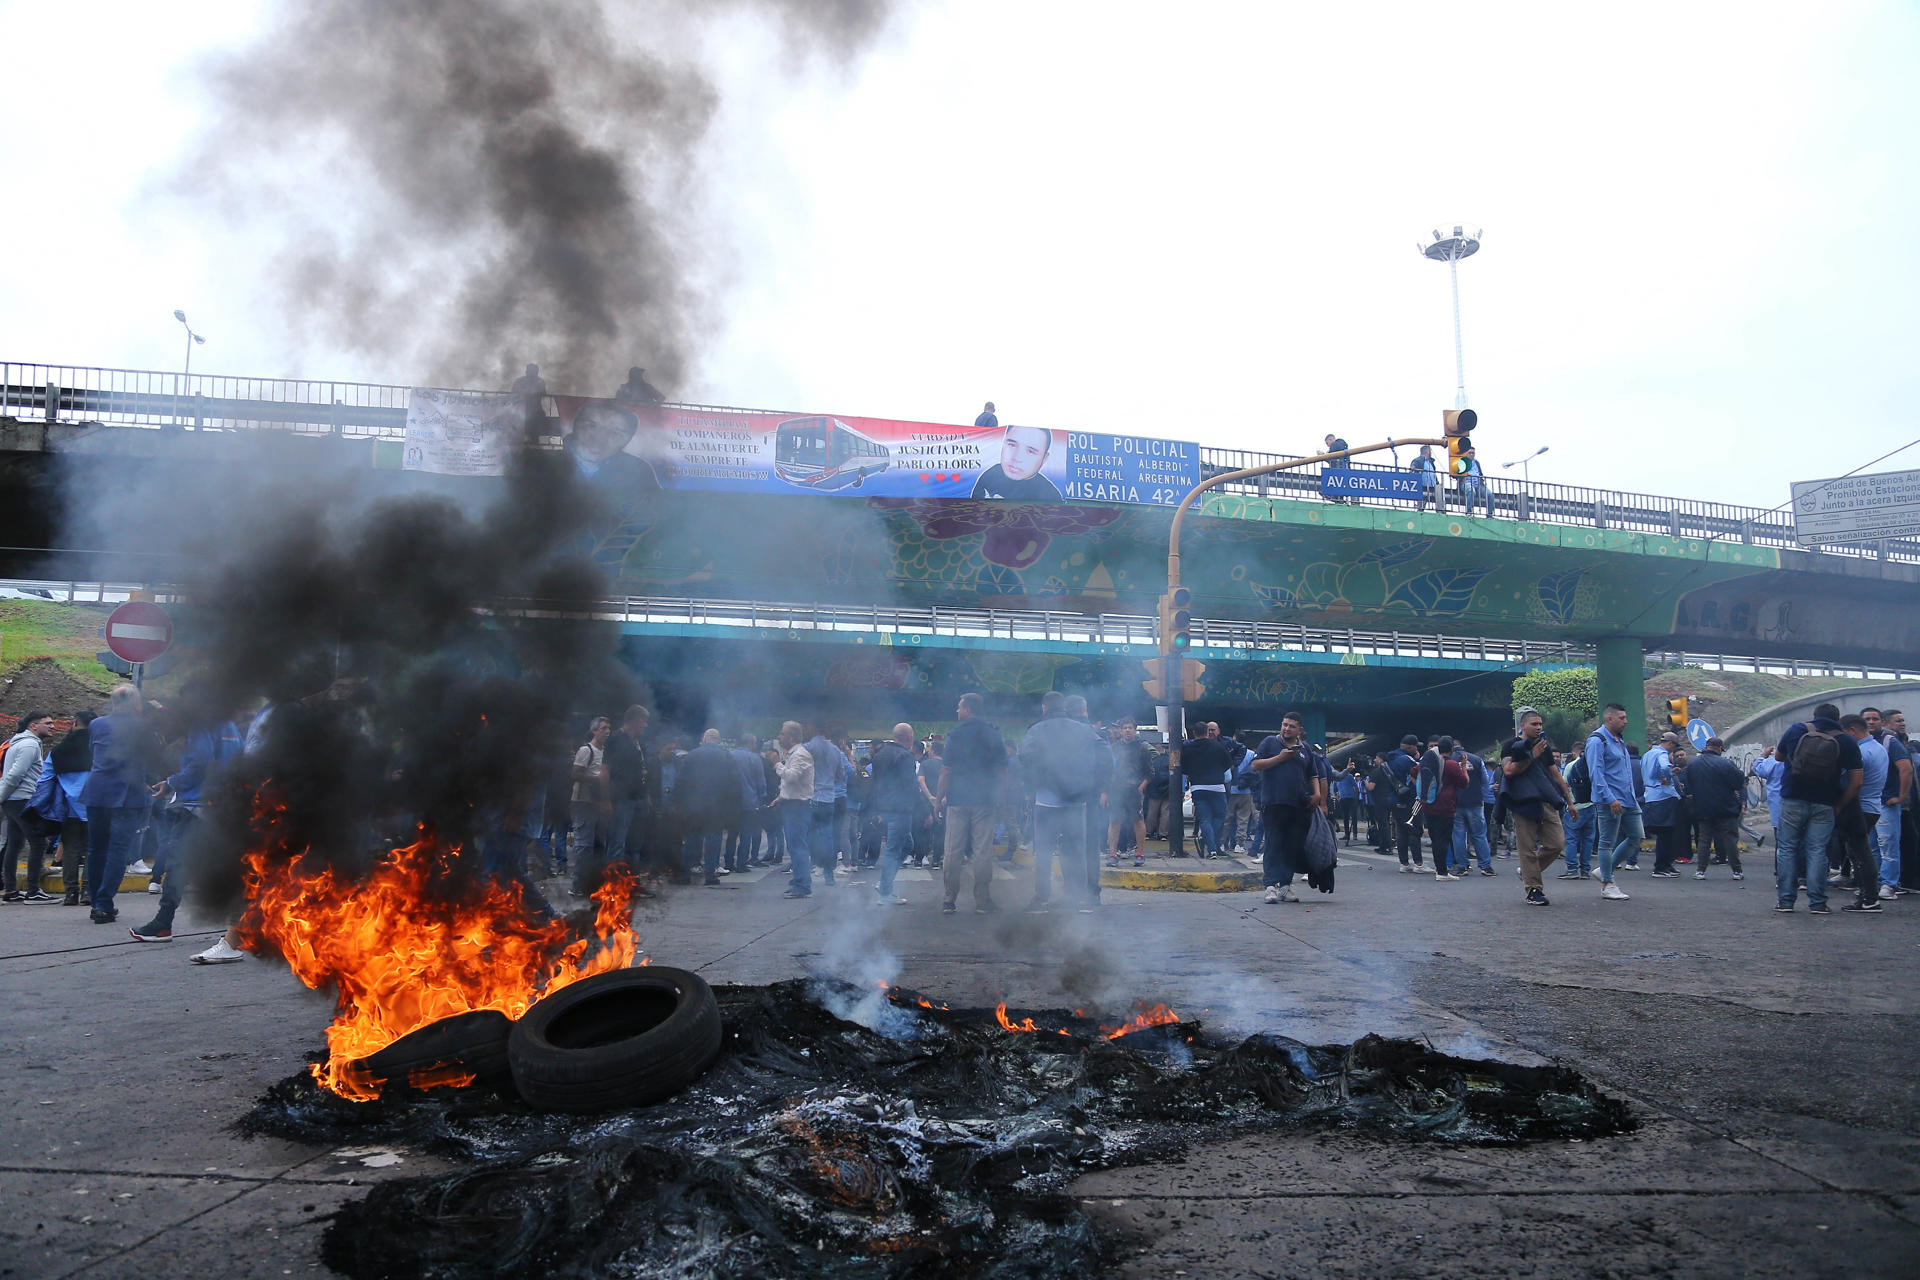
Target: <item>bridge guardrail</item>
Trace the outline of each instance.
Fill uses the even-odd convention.
[[[0,362],[0,415],[19,409],[36,410],[48,421],[78,418],[118,425],[222,430],[275,429],[352,438],[402,438],[410,386],[321,380],[244,378],[223,375]],[[1495,515],[1552,524],[1620,529],[1806,550],[1795,541],[1790,514],[1718,502],[1489,477],[1483,480]],[[1227,492],[1319,500],[1319,465],[1223,485]],[[1827,546],[1822,553],[1920,563],[1920,539],[1892,539],[1862,544]],[[1202,447],[1202,467],[1205,477],[1285,460],[1294,455]],[[1443,509],[1461,510],[1464,498],[1457,483],[1440,486]],[[1343,501],[1405,509],[1405,503],[1356,495]],[[675,405],[712,412],[750,412],[738,406]],[[1378,464],[1359,458],[1362,467]]]
[[[503,601],[497,611],[520,616],[591,616],[602,620],[794,630],[926,632],[964,637],[1052,640],[1112,644],[1153,645],[1158,619],[1148,615],[1108,614],[1093,615],[1056,611],[848,605],[671,597],[619,596],[580,606],[530,600]],[[1452,658],[1513,663],[1589,664],[1596,659],[1593,647],[1579,644],[1310,627],[1272,622],[1195,619],[1194,633],[1201,648],[1281,648],[1307,652]],[[1920,669],[1862,667],[1799,659],[1654,650],[1646,655],[1649,664],[1806,676],[1873,679],[1920,678]],[[176,590],[140,584],[3,579],[0,587],[46,593],[49,598],[72,603],[119,603],[137,589],[150,589],[163,604],[185,600]]]

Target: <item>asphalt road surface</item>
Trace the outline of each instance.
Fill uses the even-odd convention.
[[[1773,915],[1770,865],[1743,882],[1622,876],[1632,901],[1602,902],[1597,884],[1549,881],[1550,908],[1525,907],[1511,859],[1493,877],[1443,885],[1362,853],[1346,854],[1335,895],[1268,907],[1255,895],[1109,891],[1098,914],[942,916],[928,873],[902,872],[906,906],[880,907],[868,876],[799,902],[780,898],[783,874],[683,889],[641,910],[642,944],[657,961],[697,969],[714,982],[772,980],[814,971],[899,981],[953,1002],[1056,1007],[1143,997],[1234,1034],[1266,1029],[1321,1043],[1372,1032],[1428,1036],[1440,1049],[1574,1066],[1636,1107],[1644,1127],[1619,1139],[1512,1149],[1459,1148],[1279,1130],[1194,1150],[1176,1163],[1090,1174],[1074,1185],[1120,1252],[1111,1274],[1130,1277],[1920,1276],[1920,898],[1891,904],[1878,916]],[[327,998],[302,989],[277,961],[201,969],[186,961],[215,931],[186,912],[174,943],[139,946],[75,908],[0,906],[0,1070],[9,1116],[0,1136],[0,1277],[326,1276],[316,1246],[327,1213],[374,1180],[441,1168],[419,1153],[238,1139],[226,1130],[270,1083],[299,1069],[331,1015]],[[1016,909],[1030,897],[1020,879],[1001,879],[995,892]],[[127,895],[121,923],[140,923],[146,903]]]

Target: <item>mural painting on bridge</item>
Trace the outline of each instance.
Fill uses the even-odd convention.
[[[793,601],[1149,614],[1164,585],[1168,513],[1161,509],[889,499],[754,498],[750,504],[698,495],[667,494],[627,511],[597,540],[596,557],[625,592]],[[1652,636],[1670,631],[1680,591],[1742,568],[1713,566],[1703,578],[1699,561],[1583,549],[1464,532],[1447,536],[1335,525],[1323,519],[1284,522],[1263,503],[1243,520],[1208,514],[1189,523],[1183,545],[1183,576],[1202,618],[1261,619],[1386,631],[1402,624],[1529,638],[1579,637],[1621,629]]]

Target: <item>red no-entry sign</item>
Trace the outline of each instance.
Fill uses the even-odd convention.
[[[117,608],[109,617],[105,630],[109,650],[124,661],[131,663],[146,663],[158,657],[169,647],[172,637],[172,625],[164,610],[156,604],[146,601],[131,601]]]

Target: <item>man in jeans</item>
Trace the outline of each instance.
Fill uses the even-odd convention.
[[[1592,803],[1591,780],[1581,744],[1576,742],[1568,749],[1568,761],[1562,774],[1569,786],[1572,802],[1563,816],[1566,838],[1565,869],[1558,878],[1565,880],[1585,880],[1594,869],[1597,828],[1597,810]]]
[[[1628,720],[1626,709],[1618,703],[1609,703],[1603,711],[1602,725],[1590,735],[1584,748],[1594,805],[1598,812],[1598,867],[1594,874],[1602,883],[1602,897],[1611,900],[1627,900],[1629,896],[1614,883],[1615,869],[1631,855],[1637,855],[1644,832],[1635,785],[1636,764],[1622,735]]]
[[[1528,905],[1550,905],[1544,891],[1544,870],[1558,860],[1566,845],[1562,811],[1573,803],[1572,793],[1556,764],[1551,744],[1545,737],[1543,720],[1538,711],[1523,707],[1517,715],[1519,736],[1506,743],[1501,757],[1508,811],[1513,815],[1515,846]]]
[[[1182,769],[1188,779],[1199,835],[1200,857],[1225,857],[1230,846],[1225,842],[1223,828],[1226,816],[1226,779],[1235,757],[1228,742],[1222,740],[1218,723],[1209,723],[1204,726],[1201,737],[1182,744]]]
[[[1894,899],[1905,891],[1900,889],[1902,816],[1909,804],[1913,787],[1914,765],[1912,755],[1902,739],[1905,728],[1904,714],[1895,708],[1883,711],[1867,707],[1861,712],[1875,740],[1887,751],[1889,759],[1886,783],[1883,789],[1880,819],[1873,833],[1879,865],[1880,896],[1883,901]]]
[[[54,721],[49,713],[35,711],[22,718],[19,730],[6,746],[0,781],[0,809],[4,810],[5,838],[0,857],[4,859],[4,894],[0,901],[41,903],[53,900],[41,887],[46,843],[37,819],[23,818],[24,810],[37,791],[47,744],[54,735]],[[18,865],[23,848],[28,853],[28,871],[24,887],[16,883]]]
[[[1836,832],[1852,866],[1857,902],[1841,908],[1847,913],[1875,913],[1880,912],[1878,858],[1873,834],[1880,820],[1888,765],[1888,754],[1884,746],[1872,737],[1867,720],[1862,715],[1846,715],[1839,720],[1841,727],[1859,748],[1862,760],[1861,783],[1854,799],[1836,809]]]
[[[1030,727],[1020,747],[1020,761],[1035,788],[1034,845],[1035,890],[1030,913],[1050,910],[1052,862],[1057,847],[1062,868],[1063,896],[1089,913],[1098,905],[1099,861],[1086,846],[1086,805],[1098,796],[1111,771],[1111,755],[1089,725],[1067,714],[1064,695],[1051,690],[1042,698],[1043,717]]]
[[[1457,797],[1451,848],[1465,875],[1470,869],[1477,853],[1480,874],[1489,877],[1494,876],[1486,819],[1486,808],[1482,800],[1487,790],[1488,774],[1485,760],[1457,745],[1452,757],[1467,772],[1468,784]]]
[[[786,721],[778,734],[779,757],[773,762],[780,782],[778,804],[783,818],[784,839],[791,869],[791,884],[782,896],[791,899],[811,896],[811,854],[812,802],[814,791],[814,758],[802,741],[802,727],[797,721]]]
[[[1804,858],[1810,912],[1817,915],[1831,914],[1826,902],[1829,843],[1838,806],[1854,802],[1862,780],[1862,760],[1858,744],[1840,728],[1836,704],[1819,704],[1812,720],[1790,726],[1775,750],[1783,763],[1780,835],[1776,848],[1776,912],[1791,913],[1796,908],[1798,863]]]
[[[969,692],[960,697],[956,711],[958,723],[947,738],[942,756],[935,808],[945,813],[945,843],[943,865],[943,914],[955,914],[960,888],[971,873],[976,914],[990,914],[997,909],[991,894],[993,863],[991,849],[996,816],[1001,812],[1008,755],[1001,731],[982,716],[984,701],[979,693]]]
[[[1725,758],[1723,740],[1711,737],[1686,772],[1695,830],[1696,861],[1694,879],[1704,880],[1717,852],[1727,862],[1734,880],[1744,879],[1738,848],[1739,823],[1745,802],[1746,778],[1740,767]]]

